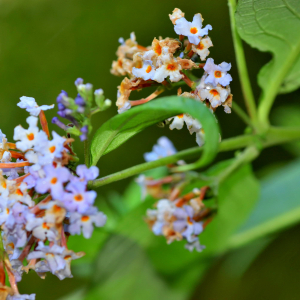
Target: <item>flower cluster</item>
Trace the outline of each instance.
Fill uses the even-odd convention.
[[[155,209],[148,209],[146,215],[146,221],[155,235],[164,236],[169,244],[175,241],[187,240],[185,248],[191,251],[195,250],[201,252],[205,246],[200,245],[199,236],[205,227],[210,221],[213,210],[205,205],[204,201],[208,187],[202,187],[201,189],[195,188],[190,192],[182,195],[185,186],[192,178],[193,174],[185,173],[177,173],[158,179],[153,179],[142,174],[135,181],[140,185],[141,189],[142,201],[148,195],[158,200],[154,205]],[[158,141],[158,144],[153,147],[153,151],[144,155],[146,161],[151,161],[174,154],[177,152],[171,141],[165,137],[161,137]],[[179,164],[184,164],[184,161],[179,161]]]
[[[5,287],[5,281],[0,282],[0,286],[5,292],[9,299],[34,299],[34,295],[19,295],[16,283],[21,280],[23,272],[31,269],[35,270],[40,277],[44,278],[47,271],[61,279],[72,276],[70,267],[72,260],[77,259],[85,254],[82,252],[76,253],[66,247],[68,236],[83,233],[85,238],[90,238],[95,226],[102,227],[106,222],[106,216],[93,205],[97,195],[95,191],[88,191],[87,186],[88,181],[96,178],[100,171],[94,166],[89,168],[84,165],[75,165],[78,160],[72,149],[73,139],[62,137],[53,131],[51,139],[44,111],[54,106],[38,106],[33,98],[22,97],[18,106],[27,110],[31,114],[26,120],[29,126],[25,129],[19,124],[14,130],[14,139],[16,143],[8,142],[5,135],[0,131],[0,221],[3,245],[5,250],[4,265],[0,265],[0,278],[5,279],[5,269],[8,275],[11,287]],[[42,130],[37,126],[40,118]]]
[[[111,106],[111,102],[109,99],[105,99],[102,89],[98,89],[93,92],[93,87],[91,83],[84,84],[82,78],[78,78],[75,83],[78,93],[75,99],[70,98],[67,92],[63,91],[59,94],[57,98],[58,110],[58,115],[63,118],[67,119],[71,123],[68,126],[63,123],[56,117],[52,118],[52,123],[54,123],[67,132],[80,137],[81,141],[86,140],[88,135],[92,129],[91,120],[91,116],[98,112],[105,110]],[[94,106],[94,97],[96,106]]]
[[[183,12],[177,7],[169,17],[174,26],[174,31],[180,36],[176,39],[171,38],[159,39],[154,38],[151,46],[147,47],[140,46],[136,41],[136,36],[132,33],[130,39],[126,40],[120,39],[121,44],[117,52],[118,60],[113,62],[111,73],[120,76],[127,76],[123,80],[118,88],[118,92],[116,104],[118,107],[118,112],[122,113],[134,106],[142,104],[152,100],[165,90],[176,86],[180,82],[187,84],[191,89],[191,91],[182,93],[180,88],[177,94],[180,96],[191,98],[202,103],[210,108],[213,113],[218,106],[223,106],[226,113],[230,113],[232,104],[232,96],[229,84],[232,79],[228,72],[232,64],[224,62],[219,65],[214,64],[213,58],[208,58],[205,64],[201,61],[205,61],[209,54],[209,49],[213,45],[208,33],[212,28],[211,24],[203,27],[203,19],[201,14],[196,14],[191,22],[187,21]],[[204,142],[204,132],[200,123],[188,114],[181,114],[170,119],[171,122],[170,129],[182,129],[185,123],[189,130],[190,134],[196,133],[196,141],[200,147]],[[141,89],[153,86],[158,86],[157,90],[145,99],[133,101],[129,100],[130,95],[132,91]],[[193,81],[189,78],[195,76],[190,72],[203,67],[204,73],[199,80]]]

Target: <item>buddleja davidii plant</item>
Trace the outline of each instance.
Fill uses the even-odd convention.
[[[202,249],[196,236],[201,232],[204,226],[217,211],[218,207],[214,203],[211,208],[204,205],[204,199],[211,198],[202,191],[208,191],[205,185],[185,195],[180,194],[191,176],[187,171],[206,166],[214,157],[217,152],[246,148],[216,174],[206,178],[207,185],[213,189],[213,195],[217,196],[219,184],[242,165],[250,162],[255,159],[263,148],[276,144],[300,138],[299,128],[275,128],[270,126],[267,116],[281,83],[277,82],[278,86],[271,89],[265,87],[258,108],[254,98],[248,74],[241,40],[237,32],[234,16],[236,1],[229,1],[231,24],[239,74],[247,111],[245,112],[234,103],[233,109],[248,126],[247,134],[218,142],[217,137],[217,128],[210,120],[212,114],[195,116],[200,112],[209,109],[211,113],[219,106],[223,106],[228,114],[231,110],[232,96],[229,86],[232,77],[227,73],[231,64],[223,63],[216,66],[211,58],[207,58],[212,42],[207,33],[213,28],[209,25],[202,29],[202,18],[200,14],[195,15],[192,22],[188,22],[180,10],[176,8],[170,17],[179,38],[154,39],[151,47],[142,47],[136,41],[133,33],[128,41],[120,40],[121,44],[117,52],[118,60],[114,62],[111,72],[116,75],[127,75],[119,87],[117,105],[120,113],[127,112],[111,120],[109,127],[116,129],[111,143],[99,151],[100,140],[107,131],[102,128],[96,134],[92,143],[92,163],[95,164],[102,155],[112,150],[136,133],[127,131],[138,122],[138,116],[144,112],[149,115],[149,123],[135,127],[138,133],[143,127],[155,123],[162,110],[164,114],[167,106],[174,108],[182,99],[162,98],[147,104],[168,88],[172,88],[185,83],[191,88],[190,92],[182,93],[180,87],[177,92],[178,96],[187,97],[193,101],[183,100],[183,107],[178,115],[167,119],[166,123],[172,121],[169,129],[181,129],[185,122],[191,134],[196,133],[197,144],[203,147],[186,150],[176,153],[172,144],[164,138],[159,140],[152,153],[146,156],[148,162],[94,181],[93,186],[98,186],[128,177],[158,166],[170,164],[170,174],[164,178],[154,180],[143,176],[138,179],[144,193],[148,192],[158,199],[154,210],[149,210],[147,214],[148,223],[156,235],[164,235],[168,241],[187,239],[187,249]],[[158,89],[146,98],[134,101],[128,100],[132,91],[159,85]],[[201,158],[196,163],[175,165],[179,160],[194,156],[203,151]],[[197,68],[204,68],[204,74],[200,79],[196,79],[191,71]],[[185,178],[179,177],[174,173],[185,171]],[[246,15],[248,7],[246,2],[241,1],[240,6],[244,5]],[[189,110],[189,106],[194,106],[197,111]],[[169,186],[167,195],[164,189],[165,185]],[[285,74],[280,76],[283,82]],[[139,107],[132,109],[133,105]],[[201,62],[206,59],[206,64]]]
[[[255,102],[251,90],[240,39],[236,31],[233,15],[235,2],[230,2],[233,34],[237,57],[237,63],[248,109],[248,115],[235,105],[235,110],[251,129],[253,133],[221,141],[213,111],[219,106],[223,106],[226,113],[230,112],[232,97],[229,86],[232,77],[228,74],[230,64],[215,65],[212,59],[202,62],[209,54],[208,48],[213,45],[207,34],[213,28],[209,25],[202,29],[202,18],[200,14],[196,14],[192,22],[188,22],[180,10],[176,8],[170,17],[179,39],[154,39],[151,47],[144,47],[137,44],[134,35],[127,41],[120,40],[121,45],[118,51],[118,61],[114,62],[112,72],[118,75],[126,75],[119,88],[117,103],[119,114],[100,127],[89,143],[92,115],[107,108],[110,104],[101,90],[95,92],[96,105],[94,107],[92,86],[79,79],[75,82],[79,94],[74,100],[63,91],[57,99],[60,117],[67,119],[69,124],[62,123],[57,117],[52,121],[66,131],[66,138],[54,133],[50,136],[44,112],[49,106],[38,107],[33,98],[22,98],[19,106],[26,109],[31,115],[27,120],[29,128],[16,127],[14,137],[17,143],[9,143],[2,133],[1,156],[1,224],[3,244],[1,266],[1,294],[9,299],[34,299],[34,295],[20,295],[16,284],[21,278],[23,272],[32,269],[43,277],[49,271],[61,279],[71,276],[70,261],[81,257],[84,253],[75,253],[67,248],[67,240],[70,234],[82,234],[89,239],[95,226],[104,226],[107,217],[93,206],[96,194],[93,190],[102,185],[135,175],[159,166],[168,165],[169,175],[155,179],[141,176],[137,179],[145,194],[149,193],[158,200],[154,208],[147,211],[147,222],[155,234],[165,236],[168,242],[185,239],[187,250],[203,251],[198,236],[218,214],[219,205],[215,200],[219,185],[240,166],[255,159],[263,147],[295,139],[300,137],[300,129],[273,129],[258,116]],[[163,120],[172,121],[170,128],[181,129],[185,122],[191,134],[196,133],[197,147],[178,152],[167,138],[161,138],[151,153],[144,155],[147,162],[97,180],[99,170],[95,166],[103,155],[115,149],[131,137],[145,128]],[[227,151],[246,148],[216,172],[197,173],[192,170],[211,163],[218,151]],[[73,141],[70,135],[79,135],[85,146],[85,165],[80,165],[72,145]],[[157,85],[157,90],[147,98],[134,101],[129,100],[130,92]],[[153,100],[166,89],[171,89],[186,83],[191,92],[182,93],[180,89],[176,93],[182,97],[172,96]],[[204,68],[204,74],[198,81],[190,71],[199,68]],[[190,190],[185,189],[189,184],[200,178],[202,183]],[[186,164],[183,160],[200,155],[200,159],[192,164]],[[10,287],[5,286],[5,276],[9,277]],[[39,115],[42,131],[37,127]]]

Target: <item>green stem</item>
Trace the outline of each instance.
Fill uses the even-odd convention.
[[[236,10],[236,0],[228,0],[229,11],[230,15],[231,30],[235,52],[237,66],[240,80],[243,94],[247,110],[252,120],[256,120],[257,114],[255,101],[247,69],[246,61],[244,52],[242,42],[237,31],[234,14]]]
[[[90,154],[89,143],[89,139],[87,138],[84,142],[84,157],[85,165],[88,167],[90,167]]]
[[[159,159],[158,160],[141,164],[135,166],[95,180],[89,184],[89,188],[96,188],[116,181],[121,180],[148,170],[158,167],[170,164],[176,163],[178,160],[191,158],[198,157],[203,148],[195,147],[185,150],[181,151],[173,155]],[[233,138],[222,141],[219,148],[220,152],[225,151],[235,150],[246,146],[254,141],[253,136],[247,135]]]
[[[219,150],[221,152],[236,150],[250,146],[255,145],[259,142],[261,143],[261,147],[264,148],[300,139],[300,128],[286,127],[287,128],[271,127],[266,135],[262,137],[257,135],[244,135],[224,140],[220,143]],[[101,178],[95,180],[89,183],[89,188],[95,188],[117,181],[133,176],[145,171],[158,167],[175,163],[179,160],[198,157],[203,148],[196,147],[178,152],[174,155],[162,158],[152,162],[143,163]],[[251,146],[251,154],[255,153],[254,152]],[[236,164],[240,163],[240,158]],[[248,155],[244,154],[248,157]]]
[[[234,102],[232,108],[232,109],[245,123],[246,124],[250,126],[250,127],[254,127],[253,126],[251,119],[248,116],[241,108],[241,107],[238,106],[236,102]]]
[[[259,154],[259,153],[258,149],[254,146],[249,146],[241,153],[239,153],[235,159],[232,164],[231,164],[222,172],[218,175],[217,179],[218,183],[222,182],[224,180],[233,172],[239,167],[244,164],[248,163],[255,159]]]

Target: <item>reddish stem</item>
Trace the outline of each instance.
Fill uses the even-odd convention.
[[[3,257],[1,257],[0,264],[0,284],[2,284],[2,286],[5,286],[5,277],[6,279],[5,273],[3,259]]]
[[[166,177],[161,179],[155,180],[149,180],[146,185],[149,186],[161,185],[164,184],[169,183],[173,181],[173,176],[168,176]]]
[[[24,182],[22,181],[31,174],[28,174],[30,173],[26,174],[22,176],[15,179],[14,180],[17,184],[22,183],[20,182]]]
[[[182,80],[185,81],[185,82],[190,88],[194,88],[193,87],[195,83],[196,82],[194,82],[187,77],[184,73],[180,71],[180,72],[183,76]]]
[[[10,149],[16,149],[16,144],[14,143],[7,143],[7,145],[9,148]]]
[[[40,122],[43,130],[47,135],[50,140],[50,136],[47,120],[45,114],[43,110],[42,109],[39,115]]]
[[[30,163],[26,161],[26,162],[10,163],[0,163],[0,168],[17,168],[27,166],[31,165],[30,164]]]
[[[51,197],[53,196],[49,195],[44,199],[31,209],[31,212],[35,214],[39,213],[41,210],[39,206],[47,203],[53,198]]]
[[[5,265],[8,276],[8,277],[11,287],[14,292],[14,294],[19,294],[18,288],[16,282],[16,280],[12,271],[11,268],[10,262],[6,259],[5,260]]]
[[[36,239],[34,236],[31,236],[30,240],[29,241],[25,247],[24,248],[18,259],[18,260],[22,262],[27,256],[30,251],[31,248]]]
[[[11,155],[12,158],[21,159],[23,159],[24,161],[25,158],[23,153],[12,151],[10,151]]]
[[[67,242],[64,230],[64,228],[62,225],[61,232],[61,245],[67,249]]]
[[[131,106],[135,106],[143,104],[148,102],[152,100],[162,93],[163,91],[164,93],[164,89],[158,89],[146,98],[144,99],[132,101],[130,101]]]

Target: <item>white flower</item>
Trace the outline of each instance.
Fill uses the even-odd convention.
[[[202,61],[206,59],[210,52],[209,52],[208,48],[213,46],[211,39],[207,36],[208,37],[203,38],[198,45],[192,45],[192,50],[197,53],[200,57]]]
[[[169,156],[174,154],[178,152],[177,151],[173,144],[167,137],[163,136],[158,139],[157,143],[158,144],[153,146],[152,152],[146,153],[144,154],[144,158],[147,162],[154,161],[160,158]]]
[[[143,63],[143,64],[142,68],[135,68],[135,66],[132,70],[132,74],[138,78],[141,78],[145,80],[153,79],[153,78],[155,74],[155,69],[153,65],[151,60],[145,60]]]
[[[54,104],[50,105],[51,106],[46,105],[38,106],[34,98],[30,97],[23,96],[20,98],[20,102],[17,104],[20,108],[27,109],[25,110],[31,114],[29,115],[36,116],[36,117],[40,114],[41,110],[45,111],[46,110],[52,109],[54,106]]]
[[[48,163],[50,163],[54,160],[55,156],[56,158],[60,158],[62,157],[62,153],[64,149],[64,143],[66,139],[57,134],[54,130],[52,133],[53,138],[50,142],[47,138],[44,142],[45,143],[40,143],[35,146],[35,150],[39,152],[44,155],[44,160],[48,161]]]
[[[157,69],[153,79],[154,80],[160,83],[164,81],[166,77],[170,76],[169,77],[171,82],[177,82],[181,80],[183,76],[180,72],[182,68],[178,61],[169,54],[165,54],[167,55],[164,55],[162,61],[162,65]],[[163,50],[164,52],[168,50],[164,46]]]
[[[189,42],[197,46],[200,42],[200,37],[201,37],[208,34],[208,30],[212,30],[212,26],[210,25],[206,25],[203,29],[202,26],[202,18],[201,14],[195,14],[192,22],[189,22],[184,18],[183,17],[177,20],[175,25],[174,28],[175,32],[179,35],[183,35],[188,37]]]
[[[130,109],[131,108],[131,104],[130,101],[126,101],[124,105],[122,107],[118,109],[118,113],[120,114]]]
[[[196,141],[199,147],[203,146],[205,140],[205,136],[204,131],[205,130],[201,129],[197,132],[196,133]]]
[[[229,91],[225,88],[219,85],[215,86],[217,87],[210,88],[208,85],[207,87],[200,90],[200,98],[204,100],[204,99],[208,99],[210,102],[212,107],[215,108],[219,106],[226,101],[227,98],[229,94]]]
[[[178,115],[169,119],[169,120],[173,119],[173,121],[170,125],[169,127],[171,130],[175,129],[179,130],[183,128],[185,122],[189,130],[190,134],[194,134],[192,133],[197,132],[202,128],[202,126],[200,122],[189,115],[187,114],[181,114],[179,115]]]
[[[204,67],[204,69],[208,75],[205,80],[206,85],[207,84],[211,84],[214,86],[218,85],[216,84],[220,84],[223,86],[227,86],[232,80],[232,79],[231,75],[226,73],[231,69],[231,65],[230,63],[222,62],[221,64],[217,65],[214,64],[214,60],[212,58],[208,58],[206,63]]]
[[[169,14],[169,17],[173,24],[175,25],[177,20],[183,18],[185,14],[179,9],[177,8],[175,8],[172,13],[173,14]]]
[[[16,126],[14,132],[14,140],[18,140],[20,141],[16,143],[16,147],[22,151],[25,151],[31,148],[35,145],[45,139],[46,134],[43,131],[39,132],[39,128],[37,126],[38,118],[33,116],[31,116],[26,119],[26,121],[29,125],[29,129],[25,129],[20,125]]]

